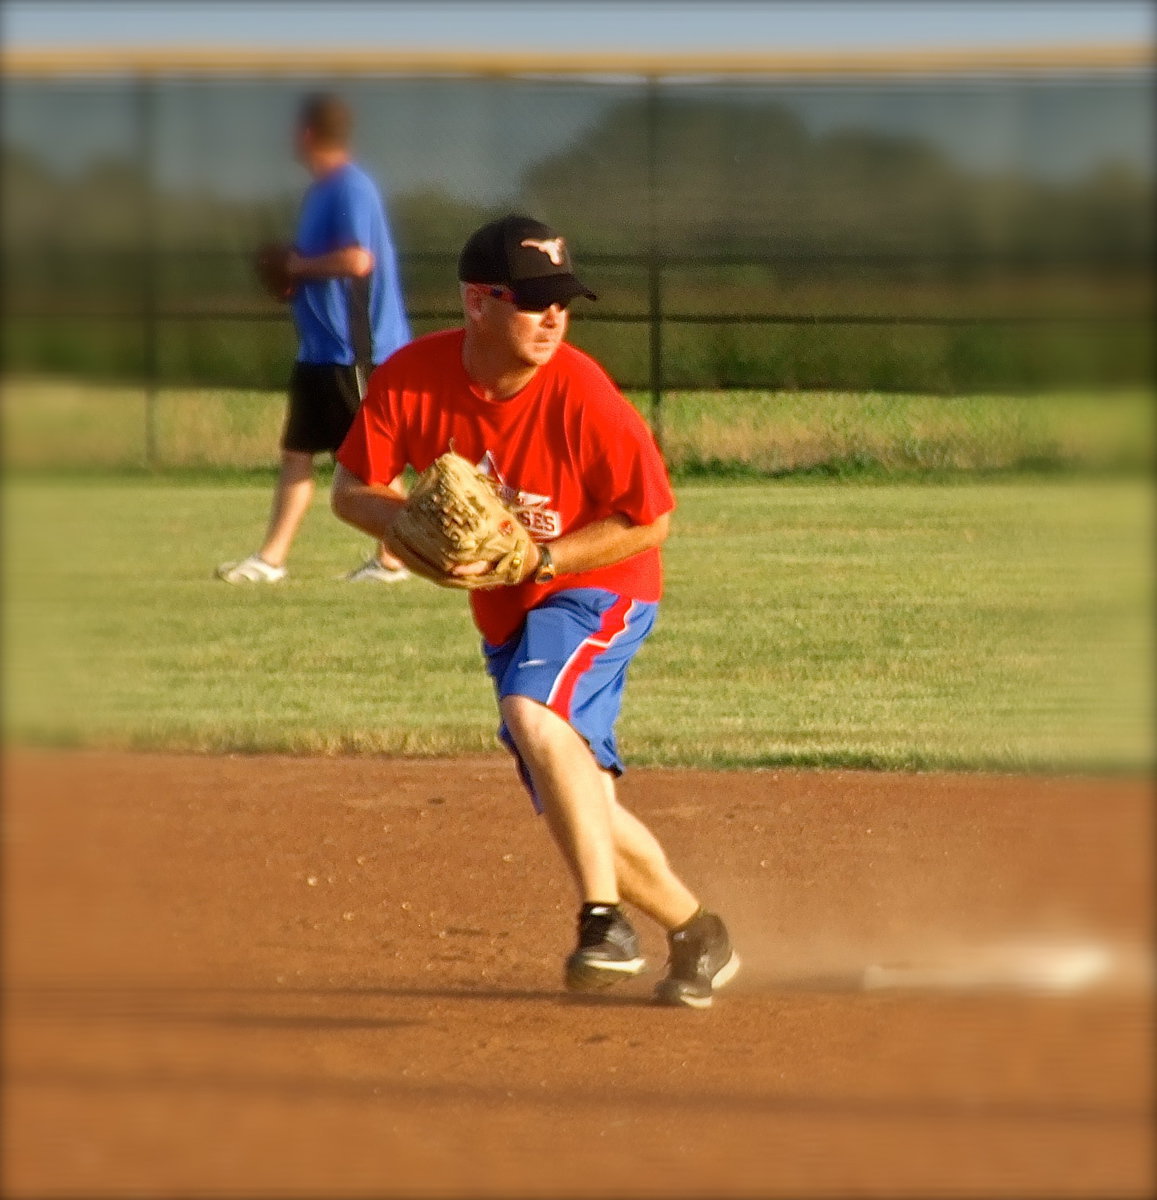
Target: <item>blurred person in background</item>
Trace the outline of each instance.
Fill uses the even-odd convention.
[[[295,132],[296,156],[313,178],[302,205],[293,246],[286,251],[283,265],[299,346],[289,383],[288,410],[281,443],[280,468],[265,539],[258,550],[243,560],[219,565],[216,575],[228,583],[274,583],[287,577],[286,563],[294,538],[314,497],[314,456],[338,450],[360,404],[369,372],[410,339],[394,249],[380,191],[369,175],[353,160],[351,150],[352,112],[345,102],[334,94],[319,93],[307,96],[300,109]],[[396,582],[410,577],[403,565],[380,544],[366,562],[345,577],[350,581]]]

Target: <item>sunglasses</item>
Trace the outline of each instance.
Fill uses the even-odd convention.
[[[480,290],[483,290],[492,298],[508,302],[517,306],[516,298],[514,293],[510,288],[498,285],[482,285]]]
[[[476,284],[475,287],[484,292],[492,298],[510,303],[521,311],[528,312],[538,312],[545,311],[544,309],[526,308],[519,306],[515,294],[510,288],[500,285],[494,285]],[[565,310],[569,303],[569,299],[568,302],[558,305]]]

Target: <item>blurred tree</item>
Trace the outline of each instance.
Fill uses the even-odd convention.
[[[1078,255],[1152,253],[1153,184],[1134,165],[1119,163],[1065,185],[1044,181],[1025,172],[980,173],[963,170],[930,141],[863,128],[843,128],[816,137],[784,103],[664,96],[653,108],[645,97],[624,101],[569,149],[536,164],[524,179],[523,192],[531,209],[546,213],[591,250],[645,249],[652,210],[663,249],[683,254],[797,252],[801,253],[958,255],[972,253]],[[648,195],[648,135],[656,114],[656,194]]]

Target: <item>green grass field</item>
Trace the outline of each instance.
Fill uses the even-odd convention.
[[[925,485],[802,481],[682,484],[675,533],[667,549],[668,591],[657,631],[635,664],[620,731],[627,759],[636,763],[1038,769],[1142,769],[1152,765],[1152,480],[1082,477]],[[215,562],[251,551],[265,523],[268,482],[124,478],[75,480],[9,474],[4,489],[5,717],[8,738],[49,744],[219,751],[446,753],[494,748],[492,701],[463,596],[416,581],[394,588],[338,582],[368,544],[331,517],[320,496],[297,544],[290,581],[270,589],[232,589],[211,578]]]
[[[944,397],[928,395],[770,392],[672,392],[665,395],[661,416],[665,453],[674,472],[683,477],[726,474],[775,476],[797,473],[900,476],[963,471],[1020,472],[1027,470],[1152,470],[1156,408],[1150,390],[1130,390],[1045,395]],[[147,462],[146,397],[141,387],[9,378],[2,392],[4,462],[15,468],[140,468]],[[152,420],[155,466],[201,471],[266,469],[274,462],[285,402],[281,392],[165,389],[156,396]],[[649,416],[650,398],[639,393],[631,398]]]

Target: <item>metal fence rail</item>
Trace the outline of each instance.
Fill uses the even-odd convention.
[[[1107,364],[1126,377],[1150,378],[1154,267],[1151,45],[981,52],[691,58],[409,56],[357,51],[314,54],[65,50],[1,55],[6,81],[4,148],[22,168],[5,172],[4,296],[10,359],[23,332],[39,323],[86,336],[85,322],[113,321],[140,332],[138,370],[148,392],[149,455],[154,458],[156,395],[171,378],[164,347],[182,329],[238,326],[244,340],[270,336],[288,314],[258,296],[244,270],[258,221],[292,220],[286,197],[300,195],[303,180],[286,169],[292,103],[301,91],[324,85],[352,91],[363,111],[391,116],[365,128],[368,159],[402,190],[393,196],[411,319],[424,326],[457,322],[454,264],[462,237],[500,207],[525,206],[569,231],[584,273],[612,280],[600,304],[577,306],[573,335],[598,334],[599,355],[624,387],[646,391],[660,437],[664,393],[674,386],[784,387],[782,339],[816,337],[845,354],[829,383],[863,386],[852,369],[876,334],[901,345],[943,334],[956,364],[906,386],[949,392],[970,382],[952,371],[1037,338],[1036,364],[1082,345],[1091,378]],[[225,196],[239,179],[261,180],[263,211],[224,208],[219,227],[197,219],[195,195]],[[422,188],[434,189],[448,216],[426,219]],[[998,156],[984,169],[960,165],[981,144]],[[122,173],[113,191],[93,191],[107,162]],[[915,210],[927,227],[906,228],[912,193],[934,197]],[[1013,365],[991,376],[1014,390],[1028,374]],[[1086,157],[1081,172],[1056,175],[1076,146]],[[780,360],[762,352],[779,336]]]

